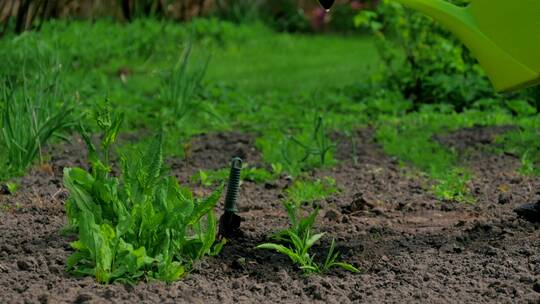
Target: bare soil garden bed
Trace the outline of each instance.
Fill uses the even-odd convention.
[[[65,166],[84,166],[86,151],[84,143],[78,140],[55,147],[49,165],[33,169],[20,183],[20,189],[15,195],[0,195],[0,303],[308,303],[393,303],[540,303],[540,226],[517,218],[513,209],[521,204],[540,200],[540,178],[524,177],[518,174],[519,159],[511,155],[495,155],[484,149],[498,129],[474,128],[456,132],[438,140],[463,152],[464,162],[474,173],[470,186],[477,202],[471,205],[438,201],[430,191],[431,184],[418,172],[400,165],[397,161],[385,155],[372,138],[372,130],[357,131],[357,155],[353,157],[350,143],[343,139],[336,150],[339,163],[336,167],[313,172],[316,177],[330,176],[334,178],[341,192],[317,204],[322,208],[316,227],[329,233],[315,252],[328,250],[332,236],[336,238],[343,260],[362,269],[361,275],[334,269],[329,275],[304,276],[286,257],[269,251],[253,249],[272,233],[287,226],[287,218],[282,206],[283,189],[291,183],[285,175],[273,183],[259,184],[243,182],[240,194],[239,213],[244,219],[242,225],[243,235],[228,242],[219,256],[206,258],[183,280],[170,284],[158,282],[143,282],[136,285],[121,284],[99,285],[91,278],[75,278],[64,271],[66,258],[71,253],[69,237],[62,233],[66,220],[63,204],[68,195],[62,184],[62,171]],[[247,135],[227,133],[195,137],[185,160],[169,160],[169,166],[182,183],[190,183],[190,176],[200,169],[214,169],[227,166],[231,156],[240,154],[250,164],[261,165],[261,157],[255,148],[253,138]],[[196,188],[198,192],[205,193],[210,189]],[[482,144],[473,146],[462,144],[473,142]]]

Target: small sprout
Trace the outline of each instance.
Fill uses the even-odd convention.
[[[302,203],[312,201],[326,196],[337,191],[334,180],[326,178],[324,181],[318,180],[314,183],[302,182],[297,182],[287,191],[289,196],[284,205],[289,218],[290,226],[288,229],[278,232],[272,237],[277,243],[266,243],[258,245],[256,249],[265,249],[274,250],[287,256],[307,274],[314,273],[323,273],[327,272],[332,268],[339,267],[352,272],[356,273],[360,272],[357,268],[347,263],[337,262],[340,253],[335,252],[335,242],[333,239],[325,260],[323,264],[317,263],[309,252],[313,245],[319,241],[326,233],[313,234],[312,229],[319,211],[317,208],[303,218],[300,213]]]
[[[302,218],[298,215],[298,209],[291,204],[285,204],[290,218],[291,227],[274,235],[273,239],[281,243],[264,243],[255,247],[258,249],[265,249],[274,250],[289,257],[292,261],[300,267],[305,274],[316,273],[326,273],[332,268],[338,267],[358,274],[360,270],[350,264],[342,262],[336,262],[339,257],[339,252],[335,252],[335,241],[333,239],[325,260],[323,264],[317,263],[314,259],[315,255],[311,255],[309,252],[313,245],[319,241],[326,233],[313,234],[311,230],[319,210],[315,210],[306,217]]]

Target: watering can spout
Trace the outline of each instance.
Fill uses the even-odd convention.
[[[461,7],[442,0],[394,0],[430,16],[452,32],[468,47],[484,69],[497,91],[510,91],[540,84],[540,1],[534,0],[475,0],[466,7]]]

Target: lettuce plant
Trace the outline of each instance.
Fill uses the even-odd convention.
[[[216,243],[216,220],[214,208],[220,197],[223,188],[220,188],[204,199],[196,199],[189,189],[180,187],[174,177],[170,176],[164,167],[161,136],[144,152],[134,151],[121,156],[121,174],[118,178],[112,175],[108,155],[110,147],[115,140],[122,120],[121,116],[111,116],[107,110],[98,115],[98,125],[104,132],[100,148],[95,147],[86,132],[81,132],[89,148],[90,172],[80,168],[65,168],[64,173],[64,183],[70,194],[66,207],[69,221],[78,234],[78,239],[70,245],[76,251],[67,259],[67,271],[77,275],[92,275],[101,283],[108,283],[112,281],[134,281],[142,278],[169,281],[177,280],[187,272],[194,261],[204,256],[218,253],[224,242]]]

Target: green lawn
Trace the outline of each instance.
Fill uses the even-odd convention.
[[[361,79],[369,74],[369,70],[377,65],[377,55],[372,38],[357,36],[319,35],[318,36],[294,34],[263,33],[263,35],[243,43],[212,51],[213,55],[206,79],[210,82],[222,82],[235,85],[240,89],[248,93],[262,93],[270,91],[283,92],[308,91],[345,86],[356,83]]]

